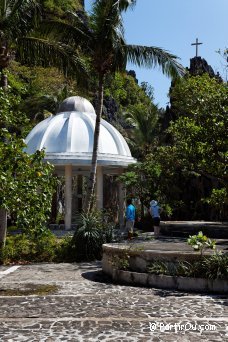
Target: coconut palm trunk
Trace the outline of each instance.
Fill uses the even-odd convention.
[[[99,75],[98,98],[98,102],[96,110],[96,121],[94,135],[93,151],[92,158],[90,175],[88,185],[88,189],[86,199],[86,212],[88,213],[91,209],[93,205],[94,192],[95,188],[96,180],[96,171],[97,167],[98,151],[99,142],[100,130],[100,125],[102,113],[103,105],[104,80],[104,74],[100,74],[102,75]]]

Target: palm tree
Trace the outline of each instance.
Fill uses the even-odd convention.
[[[15,44],[19,36],[23,36],[31,29],[34,23],[38,9],[38,5],[36,1],[32,0],[24,0],[26,1],[18,0],[0,0],[0,62],[1,82],[1,86],[7,87],[7,78],[4,74],[4,70],[8,67],[11,59],[14,58],[15,52]]]
[[[10,61],[14,56],[15,52],[14,48],[14,44],[19,36],[26,34],[27,31],[31,29],[32,23],[38,8],[36,2],[32,0],[25,0],[27,1],[17,0],[13,1],[9,0],[0,0],[0,72],[1,76],[0,82],[0,86],[6,89],[8,85],[7,76],[4,71],[9,65]],[[6,230],[7,226],[7,212],[5,208],[0,207],[0,246],[5,243]]]
[[[0,87],[7,89],[8,85],[7,76],[4,71],[9,65],[11,60],[16,58],[18,61],[23,62],[31,66],[36,65],[40,65],[45,67],[54,66],[63,71],[65,75],[69,74],[77,76],[79,81],[84,81],[87,77],[87,71],[84,63],[80,58],[76,49],[57,42],[51,42],[35,32],[34,29],[42,18],[38,0],[0,0],[0,72],[1,76],[0,83]],[[0,205],[0,246],[5,240],[7,225],[7,211]]]
[[[149,106],[141,105],[143,104],[138,104],[131,109],[124,115],[127,123],[131,125],[132,129],[129,130],[129,143],[131,144],[137,155],[137,159],[148,153],[152,150],[152,145],[156,143],[156,139],[158,134],[158,123],[159,111],[158,106],[154,104],[150,104]]]
[[[34,30],[40,23],[42,19],[41,8],[39,0],[0,0],[0,67],[1,79],[0,86],[7,87],[7,77],[4,73],[4,70],[9,66],[11,59],[16,59],[20,62],[27,64],[31,66],[36,65],[40,65],[45,67],[54,66],[63,71],[65,75],[72,74],[81,80],[85,79],[86,71],[85,65],[77,53],[77,50],[63,44],[55,43],[51,42],[38,34]]]
[[[124,35],[123,20],[122,15],[127,9],[132,8],[135,4],[137,0],[95,0],[93,4],[91,14],[87,20],[73,12],[69,17],[69,22],[51,22],[49,27],[53,39],[53,32],[56,31],[55,39],[61,40],[66,44],[77,47],[80,46],[90,64],[91,68],[96,72],[98,81],[98,89],[97,87],[98,98],[96,110],[96,120],[91,168],[89,183],[89,188],[87,194],[87,207],[89,212],[92,202],[92,196],[94,191],[97,162],[101,114],[102,114],[104,85],[105,79],[108,74],[113,74],[118,71],[125,71],[127,62],[130,62],[138,66],[152,68],[158,65],[161,67],[163,73],[171,77],[176,77],[184,74],[184,69],[177,61],[176,56],[160,48],[151,46],[130,45],[125,42]]]

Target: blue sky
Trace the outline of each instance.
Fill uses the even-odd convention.
[[[125,37],[128,44],[135,44],[162,47],[180,58],[180,62],[184,67],[189,67],[190,59],[195,56],[195,47],[190,45],[198,38],[203,44],[199,46],[199,50],[198,55],[207,60],[216,72],[218,71],[223,75],[223,68],[224,60],[215,52],[220,49],[224,50],[228,45],[228,0],[138,0],[134,9],[127,11],[124,17]],[[170,79],[163,75],[159,69],[149,69],[137,68],[132,65],[128,65],[128,69],[135,69],[139,83],[145,81],[152,85],[154,89],[155,102],[161,107],[165,107],[169,100],[167,96],[170,84]],[[86,0],[85,4],[88,11],[93,0]]]

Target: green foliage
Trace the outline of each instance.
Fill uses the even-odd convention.
[[[75,81],[69,78],[67,78],[55,68],[49,67],[50,68],[36,67],[29,67],[18,63],[13,60],[10,64],[8,75],[8,82],[13,92],[18,94],[22,97],[22,101],[20,101],[19,106],[20,111],[26,114],[32,124],[39,122],[52,114],[55,114],[60,102],[61,102],[66,98],[74,95],[85,96],[83,89],[79,87]],[[32,127],[27,126],[27,132],[29,132]]]
[[[29,67],[24,65],[20,65],[18,62],[12,61],[9,68],[10,73],[8,77],[9,79],[9,83],[13,89],[15,84],[19,84],[27,89],[27,92],[29,92],[29,96],[41,96],[46,95],[58,97],[61,92],[67,87],[70,93],[69,95],[76,91],[76,82],[68,78],[67,78],[54,67],[44,68],[40,66]]]
[[[152,197],[158,199],[161,204],[164,211],[168,216],[172,212],[170,204],[167,199],[169,194],[172,190],[174,185],[172,178],[172,170],[168,168],[162,168],[162,164],[159,160],[157,155],[150,154],[146,156],[143,162],[139,162],[135,164],[129,166],[127,172],[117,178],[123,183],[127,190],[127,193],[132,195],[133,198],[139,198],[142,204],[149,207],[149,203]]]
[[[120,73],[118,72],[113,75],[108,75],[105,82],[105,86],[104,95],[107,96],[113,97],[119,106],[120,112],[124,111],[128,111],[136,105],[150,106],[152,98],[148,96],[146,91],[147,87],[145,86],[143,88],[138,85],[133,77],[124,73]]]
[[[224,187],[225,188],[217,189],[213,189],[209,198],[205,198],[203,201],[216,208],[219,213],[220,217],[226,217],[225,207],[226,209],[228,206],[228,189]]]
[[[19,95],[14,95],[9,88],[6,93],[0,88],[0,120],[1,124],[0,137],[0,159],[5,161],[0,166],[0,199],[1,207],[4,208],[12,214],[16,215],[17,221],[17,226],[22,229],[31,231],[42,229],[47,220],[51,207],[51,203],[52,195],[55,189],[56,184],[56,180],[53,176],[53,166],[48,163],[43,163],[44,151],[37,151],[34,155],[29,155],[23,151],[25,145],[20,133],[19,128],[27,124],[27,120],[17,109],[20,99]]]
[[[122,253],[122,255],[114,255],[111,260],[111,263],[115,269],[120,270],[129,270],[129,259],[130,257],[127,252],[126,253]]]
[[[38,238],[32,237],[25,234],[19,234],[7,237],[5,247],[1,248],[0,262],[5,264],[12,263],[40,262],[50,262],[55,260],[58,242],[56,236],[52,234],[49,230],[44,230],[42,234],[39,234]]]
[[[216,253],[209,258],[204,258],[203,262],[203,266],[206,277],[210,279],[228,279],[228,255],[225,255],[221,253]]]
[[[178,217],[179,210],[188,220],[194,217],[201,218],[206,215],[202,210],[203,203],[209,204],[215,216],[219,219],[223,219],[227,217],[227,167],[227,135],[226,131],[227,123],[227,108],[228,89],[226,84],[218,82],[207,75],[193,77],[187,77],[176,82],[171,92],[172,100],[172,109],[177,118],[168,129],[169,139],[169,145],[162,146],[160,140],[154,140],[149,149],[144,145],[145,155],[141,154],[141,163],[129,167],[126,174],[121,177],[129,193],[133,193],[135,197],[139,197],[142,203],[148,205],[151,195],[159,200],[169,217],[172,213]],[[200,176],[207,181],[207,189],[203,190],[199,189],[199,195],[186,193],[188,185],[196,182]],[[151,125],[145,125],[146,135],[150,130]],[[155,126],[155,132],[160,128]],[[134,141],[138,143],[138,138]]]
[[[84,260],[89,260],[100,259],[102,254],[102,244],[106,242],[111,242],[112,236],[112,230],[113,228],[111,224],[105,221],[102,213],[98,211],[92,211],[94,212],[85,213],[81,214],[81,223],[74,236],[72,240],[72,248],[75,252],[75,258],[77,261]]]
[[[125,113],[126,122],[132,126],[132,128],[129,133],[129,142],[133,149],[134,154],[136,157],[141,159],[152,150],[153,147],[156,143],[156,139],[158,135],[158,114],[159,112],[158,107],[151,103],[147,105],[140,103],[129,108],[129,112]]]
[[[150,265],[149,265],[147,269],[148,269],[148,273],[150,273],[158,275],[164,274],[165,275],[170,275],[169,272],[168,264],[162,261],[155,261]]]
[[[209,239],[207,236],[203,235],[202,231],[201,230],[198,234],[198,235],[189,236],[187,243],[188,245],[192,246],[195,251],[200,251],[201,257],[206,248],[215,249],[216,241],[214,240]]]
[[[126,139],[130,147],[133,156],[141,159],[145,154],[149,152],[157,137],[158,129],[158,125],[157,125],[159,113],[157,106],[153,104],[153,88],[145,82],[140,87],[136,82],[134,77],[126,73],[115,73],[115,75],[107,75],[105,83],[105,87],[104,94],[106,98],[113,98],[117,105],[118,110],[116,114],[117,120],[111,122],[121,133]],[[123,127],[127,127],[127,130],[124,130]]]
[[[57,262],[74,262],[76,259],[75,250],[72,246],[72,236],[68,235],[66,235],[60,239],[56,240],[55,253],[55,257],[54,261]]]
[[[43,5],[45,10],[48,11],[50,11],[54,14],[58,16],[60,16],[64,14],[64,12],[71,10],[82,10],[82,1],[80,0],[40,0],[40,1]]]
[[[227,115],[228,109],[228,86],[224,83],[219,83],[216,79],[210,78],[206,73],[203,76],[189,77],[179,82],[173,89],[171,93],[176,114],[180,117],[170,125],[168,132],[172,134],[174,143],[174,154],[182,168],[186,168],[187,170],[196,172],[218,182],[218,189],[223,188],[227,188],[227,148],[228,144],[227,137],[227,129],[228,119]],[[220,191],[221,195],[224,196],[224,191]],[[217,191],[217,199],[219,194]]]
[[[191,277],[195,278],[218,279],[223,279],[228,280],[228,255],[220,253],[216,253],[213,255],[208,257],[204,257],[199,260],[193,261],[194,262],[183,261],[175,263],[168,262],[162,261],[155,261],[148,266],[148,273],[160,275],[164,274],[165,275],[176,276]]]
[[[128,248],[124,248],[115,255],[111,255],[109,258],[109,262],[112,264],[115,269],[120,270],[130,270],[130,259],[132,255],[133,257],[138,254],[138,252],[143,250],[145,248],[141,247],[135,247],[135,245],[134,244],[130,244]]]

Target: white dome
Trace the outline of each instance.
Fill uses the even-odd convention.
[[[92,104],[86,99],[78,97],[70,97],[61,104],[57,115],[47,118],[34,127],[24,142],[27,144],[26,152],[31,154],[38,150],[45,149],[45,159],[56,165],[63,165],[67,164],[80,165],[86,165],[91,163],[96,115]],[[126,166],[131,163],[135,163],[135,159],[131,155],[128,145],[122,135],[109,123],[102,119],[100,129],[98,152],[98,165],[111,165]]]
[[[86,99],[78,96],[71,96],[73,97],[69,97],[66,99],[61,103],[57,112],[59,113],[62,112],[73,112],[71,111],[78,112],[83,112],[96,114],[94,108],[90,102]]]

